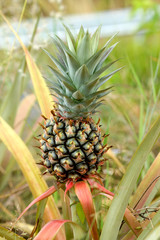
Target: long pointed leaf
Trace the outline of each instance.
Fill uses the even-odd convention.
[[[59,72],[57,70],[50,66],[48,66],[51,71],[55,76],[58,80],[59,82],[64,81],[68,83],[68,84],[72,82],[69,81],[69,78],[65,77]]]
[[[7,240],[5,239],[10,240],[26,240],[24,238],[19,236],[15,233],[1,226],[0,227],[0,239],[3,240]],[[4,238],[1,238],[2,237]]]
[[[87,95],[88,94],[86,93],[91,94],[93,93],[94,95],[95,89],[99,81],[99,78],[95,79],[94,81],[90,82],[87,84],[85,84],[80,87],[80,91]]]
[[[23,43],[19,36],[13,28],[7,19],[3,14],[4,13],[0,12],[1,15],[5,21],[8,25],[11,30],[16,37],[20,44],[25,54],[26,59],[28,67],[32,80],[33,84],[37,99],[41,109],[42,114],[49,118],[50,115],[50,111],[52,108],[52,101],[53,101],[48,88],[37,66],[33,60],[27,49]]]
[[[108,74],[101,78],[100,77],[99,83],[100,84],[98,84],[96,89],[97,89],[101,86],[107,81],[116,73],[122,69],[124,67],[121,67],[112,72]]]
[[[76,48],[78,44],[82,39],[85,33],[83,26],[81,25],[79,32],[77,36],[76,43]]]
[[[146,239],[148,240],[147,238],[152,231],[153,230],[154,232],[154,226],[160,226],[160,210],[159,210],[152,219],[152,221],[150,221],[148,225],[145,229],[137,239],[138,240],[146,240]],[[155,240],[155,238],[150,238],[150,239],[151,240]]]
[[[97,51],[99,40],[100,36],[101,26],[99,26],[96,30],[91,39],[91,42],[92,54]]]
[[[85,236],[85,234],[82,228],[78,225],[70,220],[53,220],[49,222],[45,225],[34,239],[35,240],[53,240],[62,226],[66,223],[68,223],[72,225],[73,225],[74,228],[78,228],[79,230],[79,234],[80,232],[81,236],[76,236],[78,237],[75,239],[82,239],[79,237],[82,237],[83,240]],[[60,239],[63,240],[64,240],[64,238]]]
[[[34,197],[40,196],[42,194],[46,191],[48,187],[47,186],[44,180],[41,176],[41,174],[30,152],[27,147],[21,139],[9,125],[0,117],[0,138],[7,147],[9,151],[10,151],[16,160],[23,173],[24,177],[25,177],[27,182]],[[45,213],[45,218],[46,222],[52,219],[60,219],[60,214],[54,202],[53,198],[49,198],[46,206]],[[64,235],[60,236],[61,237]]]
[[[53,186],[51,187],[46,191],[39,196],[30,203],[24,210],[20,215],[17,220],[19,220],[28,210],[30,208],[35,204],[44,199],[48,197],[52,194],[58,190],[54,187],[56,186]]]
[[[113,86],[109,87],[103,90],[98,91],[89,95],[89,98],[96,97],[98,98],[96,99],[98,99],[110,93],[112,90],[110,90],[112,87]]]
[[[109,48],[105,50],[105,51],[101,57],[100,61],[98,63],[97,67],[96,67],[95,71],[99,70],[104,62],[115,47],[118,43],[119,42],[116,43]]]
[[[134,195],[130,204],[131,207],[134,207],[134,209],[138,209],[142,208],[149,197],[151,197],[151,193],[155,187],[158,179],[159,181],[160,173],[160,152],[152,164],[150,168],[142,181],[138,187],[135,194]],[[155,196],[155,193],[154,194]]]
[[[132,230],[134,234],[134,235],[139,236],[142,231],[142,229],[141,225],[137,220],[136,218],[131,211],[127,207],[125,210],[124,217],[125,221],[129,226]],[[93,188],[95,187],[96,188],[101,191],[105,193],[107,198],[110,198],[108,199],[113,200],[113,196],[115,195],[100,184],[97,182],[96,182],[92,179],[88,179],[88,181]]]
[[[56,235],[60,229],[62,227],[64,223],[71,222],[70,220],[53,220],[49,222],[45,225],[34,239],[35,240],[53,240]],[[61,240],[63,240],[62,238]]]
[[[68,66],[69,74],[71,78],[72,79],[73,79],[76,72],[80,66],[80,65],[76,59],[76,58],[71,55],[70,53],[66,52],[65,52],[67,60]]]
[[[96,71],[98,71],[98,70],[101,66],[104,58],[105,60],[106,58],[110,53],[116,45],[117,44],[115,44],[109,48],[108,47],[109,44],[116,34],[112,36],[107,42],[104,47],[97,52],[88,59],[86,63],[85,63],[88,68],[89,70],[90,68],[90,73],[92,73],[97,69]]]
[[[66,33],[67,41],[69,49],[75,54],[76,54],[75,49],[75,47],[76,43],[74,37],[71,32],[69,28],[65,25],[63,23],[64,29],[65,27]]]
[[[43,50],[49,57],[52,61],[57,67],[59,70],[60,68],[60,72],[61,70],[65,76],[66,74],[66,68],[53,56],[47,51],[44,49]]]
[[[160,132],[160,118],[159,116],[156,122],[155,122],[153,126],[145,137],[143,141],[138,148],[133,156],[125,174],[124,175],[119,185],[117,194],[115,194],[115,196],[113,200],[110,208],[107,214],[104,224],[100,240],[111,240],[109,239],[115,240],[117,239],[119,228],[124,215],[125,210],[127,206],[129,199],[134,189],[137,180],[144,163],[147,158],[147,157],[153,146],[159,136]],[[110,223],[111,218],[112,220],[112,226]]]
[[[39,202],[36,214],[36,222],[31,234],[30,237],[34,235],[37,235],[40,230],[41,230],[43,222],[44,212],[46,206],[47,200],[48,199],[43,199],[43,200]]]
[[[90,81],[92,81],[99,77],[99,76],[111,66],[116,62],[120,59],[118,59],[114,61],[110,63],[109,63],[105,66],[101,68],[99,68],[101,69],[97,71],[91,76]]]
[[[23,132],[23,127],[25,126],[25,122],[26,118],[30,111],[33,104],[34,104],[35,100],[35,96],[33,94],[29,94],[31,95],[26,96],[21,102],[18,109],[15,120],[14,127],[14,128],[16,132],[21,134],[22,130]],[[7,166],[6,170],[7,174],[3,174],[1,178],[0,191],[2,191],[8,183],[8,181],[11,176],[11,174],[13,170],[15,163],[15,159],[12,157],[11,157]],[[3,145],[1,145],[0,148],[1,156],[3,156],[3,150],[2,146],[6,147]]]
[[[82,39],[79,43],[77,47],[77,56],[78,60],[80,63],[81,64],[85,63],[85,60],[86,62],[88,58],[89,59],[92,54],[91,50],[90,37],[88,31],[87,31]]]
[[[79,89],[81,85],[87,82],[88,82],[90,76],[87,68],[86,65],[82,65],[76,72],[73,80],[74,81],[74,85],[75,85],[77,89]]]

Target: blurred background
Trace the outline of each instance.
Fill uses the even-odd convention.
[[[81,3],[77,0],[45,0],[47,1],[39,0],[36,1],[32,0],[28,0],[27,3],[27,7],[24,16],[24,18],[30,18],[34,17],[40,10],[43,14],[43,16],[53,16],[53,13],[57,13],[57,12],[61,11],[62,15],[68,14],[83,13],[97,12],[100,11],[113,9],[117,9],[129,7],[132,7],[136,9],[140,7],[142,7],[146,9],[148,8],[155,7],[159,2],[159,0],[151,1],[153,0],[140,0],[142,1],[134,0],[85,0],[81,0]],[[21,13],[23,7],[24,1],[20,0],[15,0],[14,2],[7,0],[5,1],[1,1],[0,4],[1,8],[6,15],[15,18],[13,19],[17,19],[17,14]]]
[[[160,63],[160,1],[146,0],[72,0],[30,0],[26,1],[20,0],[0,0],[0,8],[3,13],[8,19],[19,34],[44,76],[48,75],[47,64],[51,64],[48,58],[44,53],[42,48],[47,49],[54,54],[55,49],[50,36],[54,34],[59,34],[63,39],[64,35],[62,23],[67,24],[72,31],[76,33],[81,24],[92,33],[100,23],[102,27],[100,45],[101,47],[113,34],[117,33],[113,41],[119,43],[107,61],[121,59],[113,66],[112,70],[124,66],[122,70],[114,75],[110,81],[106,83],[106,86],[114,85],[114,92],[105,98],[105,104],[100,110],[101,121],[103,132],[110,133],[108,143],[113,146],[112,150],[114,155],[109,157],[107,164],[103,170],[104,176],[109,189],[115,189],[124,172],[135,150],[154,121],[159,114],[160,108],[160,73],[159,69]],[[14,37],[6,23],[0,18],[0,114],[15,130],[25,142],[34,155],[36,161],[39,160],[34,147],[35,143],[33,137],[41,131],[37,123],[41,121],[40,114],[40,110],[35,98],[31,81],[26,65],[23,51]],[[29,203],[32,198],[18,165],[1,142],[0,149],[0,193],[3,203],[5,200],[5,193],[9,191],[14,185],[18,192],[18,196],[10,198],[5,204],[5,208],[0,216],[0,221],[2,222],[11,220],[14,214],[20,213],[24,206],[24,198]],[[145,165],[140,177],[142,179],[160,148],[160,140],[155,146]],[[52,185],[52,179],[46,176],[46,180]],[[117,159],[119,166],[114,159],[114,156]],[[28,211],[28,219],[31,212]],[[96,115],[94,119],[99,119]]]

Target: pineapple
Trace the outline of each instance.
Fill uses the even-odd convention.
[[[98,90],[117,70],[105,76],[101,77],[101,74],[111,66],[115,61],[103,66],[105,60],[116,45],[116,44],[108,48],[111,39],[107,42],[103,48],[97,51],[100,32],[100,26],[92,36],[81,27],[79,33],[75,39],[68,27],[64,26],[66,31],[67,45],[58,36],[54,36],[53,41],[57,49],[57,56],[56,58],[46,51],[45,51],[57,68],[49,67],[53,75],[53,79],[57,79],[57,82],[50,80],[52,89],[57,100],[56,104],[51,112],[50,120],[43,116],[45,120],[43,127],[44,132],[41,136],[40,143],[40,148],[42,152],[42,165],[46,167],[48,172],[56,177],[57,181],[63,183],[69,180],[75,181],[86,178],[91,175],[97,175],[98,166],[102,166],[105,160],[104,153],[110,148],[105,145],[103,147],[103,140],[106,136],[105,135],[101,136],[101,131],[99,123],[95,123],[91,116],[96,112],[96,110],[102,103],[101,98],[111,92],[111,86],[103,90]]]

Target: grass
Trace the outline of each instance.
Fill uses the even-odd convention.
[[[103,132],[109,132],[110,136],[108,140],[109,144],[113,145],[112,151],[125,169],[126,169],[135,151],[152,125],[159,115],[160,101],[160,85],[159,81],[160,73],[159,68],[160,60],[159,55],[160,51],[159,42],[159,32],[155,32],[149,35],[137,36],[116,37],[120,42],[112,54],[112,61],[122,56],[122,60],[116,63],[116,67],[125,65],[125,68],[115,75],[106,86],[114,84],[114,92],[109,95],[106,99],[106,105],[101,108],[100,113]],[[36,144],[32,137],[40,132],[38,125],[40,118],[40,110],[34,97],[33,88],[30,80],[30,76],[27,69],[22,49],[13,50],[9,49],[9,52],[1,50],[0,59],[1,65],[0,67],[2,79],[0,83],[2,87],[0,97],[1,115],[18,133],[24,141],[37,162],[39,158],[36,154],[35,145]],[[8,226],[13,219],[19,215],[30,202],[33,198],[29,188],[20,169],[20,162],[19,166],[1,142],[0,175],[0,210],[1,208],[0,221],[2,226]],[[114,192],[118,191],[118,185],[124,173],[111,156],[103,169],[103,173],[106,188]],[[137,185],[142,181],[159,151],[160,147],[159,139],[153,146],[152,150],[136,180]],[[45,67],[49,60],[44,54],[42,50],[35,50],[33,41],[30,51],[42,73],[46,72]],[[27,229],[35,224],[34,216],[37,210],[33,208],[24,216],[24,232],[31,231]],[[152,202],[157,202],[156,208],[159,208],[159,184],[157,184],[157,191],[147,206],[152,206]],[[54,199],[59,210],[62,212],[62,208],[60,195],[57,192]],[[104,216],[109,205],[102,200],[103,209],[97,206],[97,211],[102,211],[102,215]],[[53,185],[53,179],[49,176],[43,176],[49,187]],[[108,216],[112,216],[114,206],[114,202]],[[134,199],[128,195],[125,199],[130,199],[133,205]],[[152,222],[157,222],[156,214]],[[28,105],[28,98],[30,102],[29,108],[25,109]],[[47,48],[52,47],[49,42]],[[25,105],[20,106],[23,100]],[[102,39],[101,44],[107,40]],[[146,236],[147,230],[142,234]],[[137,239],[144,239],[142,236]],[[118,197],[115,201],[119,202]],[[126,194],[130,194],[128,190]],[[98,225],[102,227],[102,223]]]

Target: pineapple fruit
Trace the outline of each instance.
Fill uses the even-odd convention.
[[[100,27],[99,27],[92,36],[81,27],[76,38],[72,34],[68,27],[64,26],[66,32],[67,44],[64,43],[58,36],[54,36],[53,41],[57,50],[57,56],[56,58],[46,51],[45,51],[57,68],[49,67],[53,74],[53,78],[57,80],[56,84],[53,80],[49,80],[51,83],[51,87],[57,100],[53,110],[52,109],[50,120],[43,116],[45,120],[44,125],[42,125],[44,131],[39,140],[42,153],[42,165],[46,167],[48,172],[56,177],[57,181],[62,183],[71,180],[75,181],[89,177],[97,174],[98,166],[103,165],[105,159],[104,154],[108,149],[107,145],[103,146],[103,140],[106,136],[105,135],[101,136],[101,130],[99,124],[94,122],[92,116],[96,111],[98,107],[102,104],[101,98],[111,92],[111,87],[102,90],[98,90],[117,70],[102,77],[101,74],[111,66],[115,61],[103,66],[105,60],[116,45],[116,44],[108,48],[111,38],[102,49],[97,50],[99,41]]]

